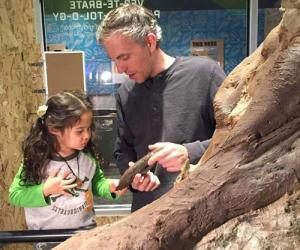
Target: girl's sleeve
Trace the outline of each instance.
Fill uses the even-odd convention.
[[[100,168],[98,161],[94,161],[96,162],[96,170],[94,176],[92,180],[92,186],[93,194],[107,199],[113,200],[117,199],[117,195],[114,195],[116,194],[110,192],[110,184],[109,180],[105,177],[103,172]]]
[[[21,166],[18,171],[9,189],[9,202],[13,205],[23,207],[32,207],[30,208],[36,207],[40,207],[47,206],[48,204],[43,194],[43,184],[33,185],[20,185],[21,174],[23,167],[24,166]]]

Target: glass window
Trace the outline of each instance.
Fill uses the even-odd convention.
[[[271,30],[278,25],[282,17],[282,13],[280,11],[281,1],[279,0],[264,0],[258,2],[259,13],[258,16],[258,45],[262,43]]]
[[[106,13],[110,10],[125,2],[133,2],[141,4],[152,10],[157,17],[163,32],[163,39],[161,46],[164,51],[173,56],[179,56],[198,55],[211,57],[219,62],[227,74],[247,56],[248,40],[248,0],[235,1],[219,0],[197,1],[168,0],[130,1],[97,1],[43,0],[45,48],[52,49],[57,45],[69,50],[75,50],[84,51],[85,57],[85,75],[88,94],[92,96],[95,104],[95,116],[98,144],[104,158],[103,167],[105,174],[110,178],[119,178],[119,174],[114,162],[113,155],[114,142],[116,135],[115,110],[114,95],[121,84],[129,79],[125,76],[118,74],[113,64],[106,54],[105,50],[97,43],[95,35],[98,26]],[[266,28],[259,25],[259,37],[260,41],[264,39],[265,30],[271,26],[270,21],[266,21],[266,17],[272,15],[266,12],[266,8],[259,12],[260,22],[268,23]],[[117,203],[131,203],[131,197],[129,193],[125,198]],[[96,203],[101,204],[115,203],[96,198]]]

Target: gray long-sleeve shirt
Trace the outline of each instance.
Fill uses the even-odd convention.
[[[190,162],[194,163],[198,162],[208,145],[215,128],[215,122],[212,101],[219,86],[225,78],[225,74],[218,64],[210,59],[201,57],[178,57],[170,67],[153,78],[147,79],[143,84],[126,83],[121,86],[116,97],[117,103],[117,136],[115,152],[116,163],[122,174],[128,167],[128,162],[137,160],[148,152],[148,145],[158,142],[171,142],[184,145],[188,151]],[[134,192],[133,197],[132,212],[158,198],[171,188],[178,173],[170,173],[158,165],[152,171],[157,175],[160,180],[161,184],[159,188],[151,192]]]

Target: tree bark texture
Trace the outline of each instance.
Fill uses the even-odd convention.
[[[217,122],[217,127],[211,143],[197,168],[190,175],[157,201],[135,212],[129,216],[113,224],[97,228],[93,230],[73,237],[56,248],[59,249],[192,249],[206,234],[230,219],[265,206],[277,200],[287,193],[291,193],[299,189],[300,175],[300,58],[300,0],[288,0],[281,3],[284,10],[282,21],[268,36],[264,42],[256,51],[233,70],[223,83],[215,98],[215,114]]]
[[[275,202],[265,207],[242,215],[230,220],[218,228],[207,234],[196,246],[193,250],[269,250],[273,249],[282,250],[295,250],[300,249],[300,189],[291,195],[285,195]]]

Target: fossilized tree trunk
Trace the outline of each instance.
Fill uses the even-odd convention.
[[[200,166],[183,181],[160,199],[116,223],[95,229],[89,232],[75,236],[60,245],[57,249],[191,249],[209,232],[234,217],[265,206],[277,200],[285,194],[299,189],[300,167],[300,23],[300,0],[283,1],[285,12],[280,25],[271,32],[261,47],[245,60],[227,77],[216,96],[215,103],[217,126],[211,145],[201,161]]]

